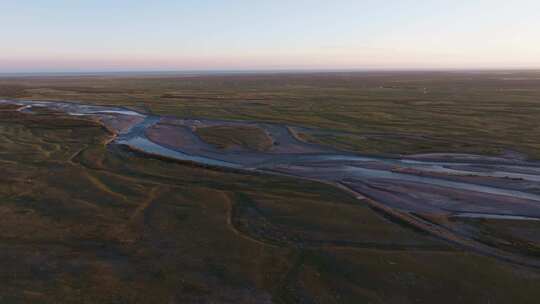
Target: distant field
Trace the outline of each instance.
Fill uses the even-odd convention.
[[[485,154],[501,154],[509,150],[522,153],[536,159],[540,159],[540,72],[410,72],[291,74],[188,76],[129,76],[41,77],[0,78],[0,96],[6,98],[21,98],[78,101],[103,104],[122,105],[145,111],[182,117],[233,119],[278,122],[342,132],[330,135],[318,134],[304,134],[307,140],[363,153],[409,154],[431,152],[463,152]]]

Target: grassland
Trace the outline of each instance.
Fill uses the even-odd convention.
[[[212,126],[210,127],[197,128],[196,132],[204,141],[213,145],[221,149],[225,149],[237,147],[249,150],[260,151],[266,151],[271,147],[273,143],[271,138],[261,129],[256,127],[238,126]]]
[[[33,114],[17,113],[13,107],[0,108],[0,217],[0,303],[538,303],[540,272],[471,253],[389,220],[356,199],[329,186],[309,181],[207,169],[185,164],[154,159],[105,144],[112,134],[91,120],[44,111]],[[499,75],[472,74],[473,84],[465,80],[463,74],[345,75],[289,75],[141,78],[107,77],[57,78],[17,78],[0,80],[0,94],[5,97],[56,100],[78,100],[93,103],[123,105],[141,110],[169,115],[276,121],[349,132],[360,138],[377,132],[385,135],[368,152],[395,153],[403,149],[409,153],[454,149],[463,152],[498,153],[506,148],[538,156],[538,94],[535,81],[511,82],[516,92],[504,87]],[[421,149],[403,139],[419,135]],[[364,151],[362,143],[349,149]],[[339,145],[338,139],[328,141],[328,145]]]
[[[92,103],[123,105],[159,114],[189,117],[269,121],[348,132],[357,136],[350,144],[346,138],[314,138],[315,141],[339,145],[356,151],[374,153],[461,152],[488,154],[498,154],[508,149],[526,154],[534,158],[540,158],[540,145],[536,139],[540,134],[540,128],[537,122],[540,115],[540,72],[510,72],[402,72],[315,74],[287,74],[186,76],[113,76],[0,78],[0,97],[82,101]]]

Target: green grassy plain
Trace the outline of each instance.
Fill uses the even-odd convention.
[[[537,139],[540,135],[540,72],[531,71],[507,72],[396,72],[233,75],[136,76],[26,77],[0,78],[0,97],[80,101],[89,103],[123,105],[148,112],[186,117],[251,120],[286,123],[337,131],[351,132],[354,136],[341,135],[334,138],[316,136],[312,140],[356,151],[369,153],[466,152],[485,154],[499,154],[508,149],[526,154],[533,158],[540,158],[540,143]]]
[[[325,184],[286,178],[207,169],[192,165],[149,158],[104,144],[111,135],[103,127],[82,118],[44,111],[32,115],[16,112],[9,106],[0,109],[0,244],[0,303],[538,303],[540,272],[471,253],[388,220],[362,202]],[[538,108],[533,85],[526,91],[499,93],[490,91],[503,85],[486,80],[470,84],[458,76],[442,75],[382,76],[347,75],[265,76],[134,78],[113,77],[1,79],[0,91],[5,97],[66,100],[123,105],[160,114],[285,122],[356,133],[425,134],[427,146],[433,136],[443,143],[430,148],[435,151],[453,147],[464,151],[494,153],[506,147],[534,155],[537,127],[533,127]],[[388,146],[381,142],[380,152],[390,153],[400,149],[400,140],[389,139]],[[426,97],[421,88],[428,84],[438,97]],[[377,87],[403,79],[393,89]],[[518,138],[511,137],[523,128],[528,132]],[[476,102],[466,101],[466,97],[476,96]],[[452,86],[462,83],[452,95]]]

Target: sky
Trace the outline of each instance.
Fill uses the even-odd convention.
[[[540,0],[534,0],[335,0],[88,0],[0,0],[0,73],[23,72],[143,71],[204,70],[293,70],[298,69],[329,70],[416,69],[465,69],[540,68]]]

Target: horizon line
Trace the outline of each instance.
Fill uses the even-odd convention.
[[[121,70],[86,70],[74,71],[70,70],[60,71],[20,71],[0,72],[0,77],[9,76],[75,76],[79,75],[83,76],[118,75],[124,75],[128,74],[137,75],[222,75],[245,74],[306,74],[329,73],[356,73],[379,72],[521,72],[529,72],[540,71],[540,67],[532,67],[528,68],[520,67],[468,68],[427,68],[352,68],[348,69],[338,68],[316,68],[266,69],[178,69],[170,70],[166,69],[146,70],[143,69],[139,70]]]

